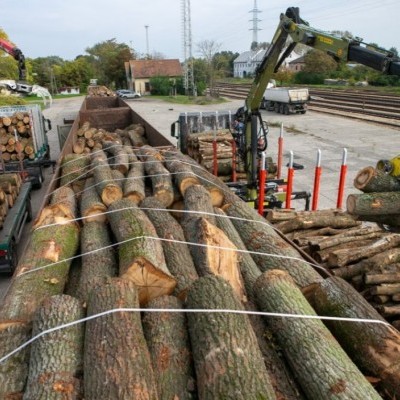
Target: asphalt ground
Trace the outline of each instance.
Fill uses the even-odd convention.
[[[400,133],[399,129],[377,125],[373,123],[361,121],[309,111],[304,115],[283,115],[261,110],[262,118],[269,123],[268,145],[267,154],[276,160],[278,152],[278,140],[283,123],[283,163],[282,176],[286,177],[290,150],[294,155],[294,162],[303,166],[303,170],[296,170],[294,174],[294,191],[313,191],[315,168],[318,150],[321,150],[321,178],[318,209],[327,209],[336,207],[338,189],[343,149],[347,148],[347,177],[345,186],[343,206],[349,194],[358,192],[353,186],[354,177],[359,170],[370,165],[374,166],[379,159],[392,158],[400,152]],[[149,97],[139,99],[127,100],[128,104],[154,127],[172,142],[176,140],[170,136],[170,126],[178,117],[181,112],[202,111],[230,111],[234,112],[243,105],[243,100],[234,100],[215,105],[185,105],[169,103],[161,100],[154,100]],[[70,120],[76,115],[84,99],[83,97],[54,100],[52,106],[43,112],[45,117],[51,120],[52,128],[48,133],[52,160],[58,160],[60,152],[57,127],[65,124],[65,119]],[[45,168],[45,179],[41,189],[32,191],[32,201],[33,215],[36,216],[42,203],[47,188],[53,176],[53,168]],[[30,222],[25,228],[18,250],[21,258],[28,241],[32,225]],[[9,284],[10,278],[0,272],[0,299]],[[305,204],[303,200],[293,201],[291,206],[301,210]]]

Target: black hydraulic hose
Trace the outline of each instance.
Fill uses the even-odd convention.
[[[349,47],[348,60],[357,62],[361,64],[372,68],[379,71],[386,73],[390,75],[396,75],[400,76],[400,61],[397,59],[394,60],[386,55],[370,49],[356,45],[350,45]]]

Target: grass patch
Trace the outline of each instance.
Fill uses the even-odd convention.
[[[25,99],[21,97],[8,95],[9,96],[0,95],[0,106],[4,106],[21,105],[26,105],[27,103]]]
[[[180,95],[174,97],[170,96],[160,96],[152,95],[147,98],[162,100],[169,103],[179,104],[196,105],[203,105],[218,104],[228,102],[227,99],[221,97],[217,98],[213,98],[208,96],[203,96],[191,97]]]

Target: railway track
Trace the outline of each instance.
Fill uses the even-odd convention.
[[[308,105],[309,110],[323,113],[327,113],[349,118],[362,120],[371,122],[400,128],[400,96],[369,91],[359,90],[310,89],[311,102]],[[224,97],[239,99],[245,99],[251,86],[250,84],[231,84],[219,83],[216,87],[217,94]]]

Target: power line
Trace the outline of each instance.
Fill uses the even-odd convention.
[[[259,20],[257,14],[261,13],[261,9],[260,11],[257,7],[257,0],[254,0],[254,5],[253,9],[249,11],[249,12],[253,13],[253,18],[249,21],[252,22],[253,22],[253,27],[248,30],[253,30],[253,43],[258,43],[258,31],[262,29],[258,28],[258,22],[261,22],[260,18]]]

